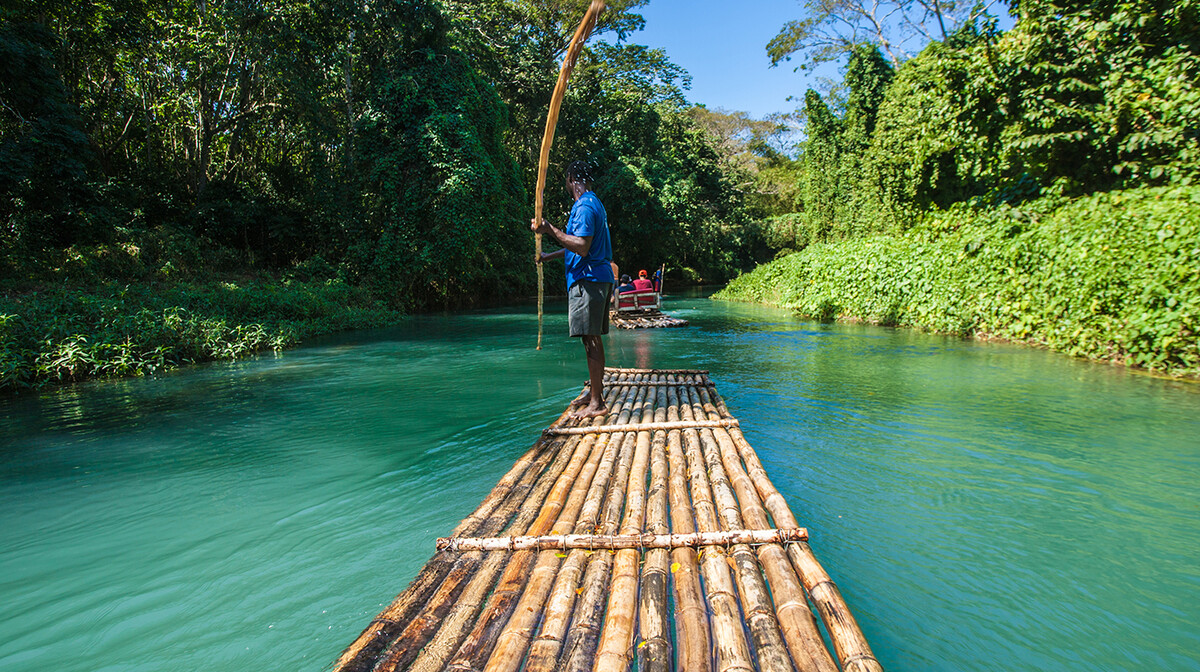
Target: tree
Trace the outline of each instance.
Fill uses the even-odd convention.
[[[722,110],[710,110],[702,106],[688,108],[688,113],[714,140],[730,177],[744,195],[749,217],[761,219],[794,212],[799,209],[798,164],[790,154],[793,149],[791,143],[796,131],[795,119],[788,115],[774,115],[762,120],[751,119],[745,112],[726,112]]]
[[[97,199],[90,180],[96,165],[96,156],[83,130],[83,123],[53,63],[54,37],[42,24],[31,22],[9,22],[0,27],[0,219],[5,223],[0,238],[6,256],[19,256],[48,247],[64,247],[103,235],[96,225]]]
[[[805,18],[788,22],[767,45],[767,51],[774,66],[798,53],[803,57],[802,67],[840,59],[864,43],[876,44],[896,66],[917,48],[930,41],[946,39],[962,25],[971,23],[991,6],[960,0],[805,0]]]
[[[842,154],[841,147],[842,125],[817,92],[810,89],[806,92],[804,111],[806,122],[807,139],[804,143],[802,158],[803,171],[802,194],[809,241],[827,240],[833,232],[837,203],[841,195],[838,184],[839,164]]]

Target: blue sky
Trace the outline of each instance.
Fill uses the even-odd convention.
[[[773,112],[793,112],[801,105],[806,89],[828,90],[817,81],[819,76],[841,81],[840,64],[824,64],[815,72],[794,72],[796,62],[783,62],[772,69],[765,46],[788,21],[802,18],[805,8],[802,0],[652,0],[639,10],[646,22],[645,29],[629,37],[630,42],[664,49],[673,62],[685,68],[692,77],[692,89],[687,93],[689,101],[715,109],[746,112],[758,120]],[[1000,16],[1000,29],[1011,28],[1012,21],[1002,4],[995,4],[990,11]]]
[[[785,62],[772,69],[765,47],[788,20],[800,18],[804,6],[797,0],[743,0],[739,2],[708,0],[653,0],[639,11],[646,20],[646,29],[631,36],[630,42],[664,49],[673,62],[687,69],[693,80],[688,96],[690,102],[703,104],[712,109],[722,108],[728,111],[745,111],[757,119],[774,112],[791,112],[797,108],[807,87],[816,88],[816,81],[807,73],[793,73],[794,64]],[[836,68],[831,68],[831,74],[836,76]]]

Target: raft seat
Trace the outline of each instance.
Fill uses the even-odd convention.
[[[658,291],[652,289],[648,290],[637,290],[618,294],[617,312],[629,312],[641,310],[651,310],[649,309],[661,310],[661,296]]]

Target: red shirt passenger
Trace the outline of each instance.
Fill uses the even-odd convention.
[[[654,283],[648,279],[648,274],[646,270],[639,270],[639,277],[633,281],[633,285],[636,291],[649,290],[654,290]]]

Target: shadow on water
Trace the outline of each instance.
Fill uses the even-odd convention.
[[[401,326],[316,340],[297,350],[143,379],[95,382],[0,401],[3,462],[0,466],[0,588],[14,607],[0,619],[0,669],[159,670],[165,665],[212,669],[323,669],[429,558],[433,542],[466,516],[579,390],[586,375],[580,345],[565,336],[564,305],[548,302],[543,350],[535,351],[536,317],[532,306],[412,317]],[[1024,348],[858,325],[815,324],[769,308],[708,301],[702,289],[667,297],[666,310],[691,322],[682,329],[615,331],[605,339],[610,366],[707,369],[802,523],[887,670],[1199,670],[1200,549],[1200,395],[1196,388]]]

